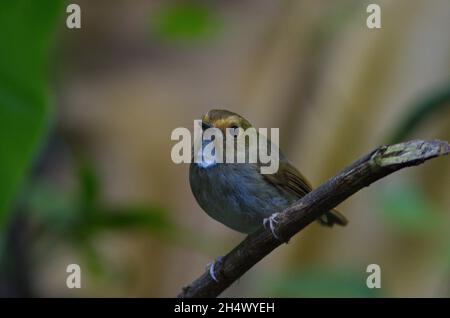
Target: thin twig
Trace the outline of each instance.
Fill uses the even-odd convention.
[[[275,230],[278,236],[286,242],[309,224],[359,190],[384,177],[396,171],[406,167],[418,165],[431,158],[446,155],[450,152],[450,145],[446,142],[436,140],[432,141],[414,140],[387,146],[382,146],[369,153],[349,166],[332,178],[302,198],[279,214]],[[188,286],[183,287],[178,297],[216,297],[220,294],[247,271],[273,250],[284,243],[274,238],[270,231],[263,228],[248,236],[222,259],[220,263],[216,263],[215,269],[218,282],[214,281],[207,271]]]

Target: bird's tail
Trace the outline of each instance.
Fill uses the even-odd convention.
[[[336,224],[341,226],[345,226],[348,222],[348,221],[340,212],[335,209],[333,209],[321,216],[318,220],[321,225],[328,226],[330,227]]]

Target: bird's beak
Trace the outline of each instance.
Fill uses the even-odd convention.
[[[208,129],[208,128],[212,128],[213,126],[211,124],[207,123],[204,121],[202,121],[202,130],[204,131]]]

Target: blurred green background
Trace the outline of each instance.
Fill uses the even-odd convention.
[[[241,114],[258,127],[280,127],[280,146],[295,165],[317,186],[355,159],[380,144],[416,138],[450,140],[450,1],[442,0],[362,1],[358,0],[320,1],[295,0],[185,1],[77,1],[81,8],[81,29],[66,28],[66,1],[17,0],[0,3],[0,297],[48,296],[78,297],[83,296],[172,296],[203,271],[208,261],[227,252],[244,237],[209,218],[197,205],[189,189],[187,165],[175,165],[170,158],[170,133],[176,127],[192,128],[193,121],[212,108],[225,108]],[[446,157],[419,167],[397,173],[352,196],[338,208],[351,220],[347,227],[328,229],[312,224],[287,245],[277,249],[223,294],[227,296],[288,297],[450,297],[450,166]],[[382,288],[374,290],[366,288],[366,266],[373,263],[382,266]],[[378,3],[382,9],[382,30],[366,28],[367,4]],[[82,289],[66,288],[67,264],[78,263],[82,270]]]

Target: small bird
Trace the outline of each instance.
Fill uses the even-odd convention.
[[[249,234],[255,231],[263,225],[269,224],[273,234],[277,238],[273,225],[276,215],[312,190],[310,183],[286,158],[280,151],[279,156],[279,170],[273,174],[261,174],[260,169],[261,163],[217,163],[210,157],[208,162],[191,162],[189,174],[190,187],[197,202],[208,215],[230,228],[243,233]],[[249,121],[237,114],[226,110],[211,110],[202,117],[202,129],[205,130],[212,127],[220,129],[225,137],[226,128],[236,129],[240,127],[244,130],[252,127]],[[317,220],[323,225],[330,226],[337,224],[342,226],[347,224],[346,218],[336,210],[331,210]],[[212,141],[203,141],[203,150],[206,143]]]
[[[202,160],[192,160],[190,165],[189,178],[191,189],[196,200],[203,210],[214,219],[234,230],[248,234],[252,233],[262,226],[269,227],[274,237],[281,241],[276,233],[274,224],[279,213],[312,190],[310,183],[286,158],[279,150],[279,170],[272,174],[261,174],[261,162],[252,163],[248,162],[238,163],[216,162],[216,158],[206,151],[206,146],[213,140],[203,140],[200,149],[200,154],[193,154],[193,158],[198,155]],[[227,136],[226,130],[230,129],[234,132],[233,136],[237,137],[241,131],[252,127],[249,121],[237,114],[226,110],[211,110],[202,117],[202,130],[204,131],[210,128],[216,128],[221,130],[223,136]],[[323,225],[330,226],[337,224],[343,226],[347,224],[346,218],[336,210],[331,210],[320,217],[318,221]],[[209,274],[214,281],[218,282],[215,270],[216,263],[222,263],[222,257],[208,264]],[[268,143],[272,143],[267,137],[257,134],[258,138],[264,138]],[[226,153],[226,142],[224,137],[223,153]],[[244,150],[248,156],[249,148],[247,143]],[[234,142],[234,153],[237,154],[238,149]]]

